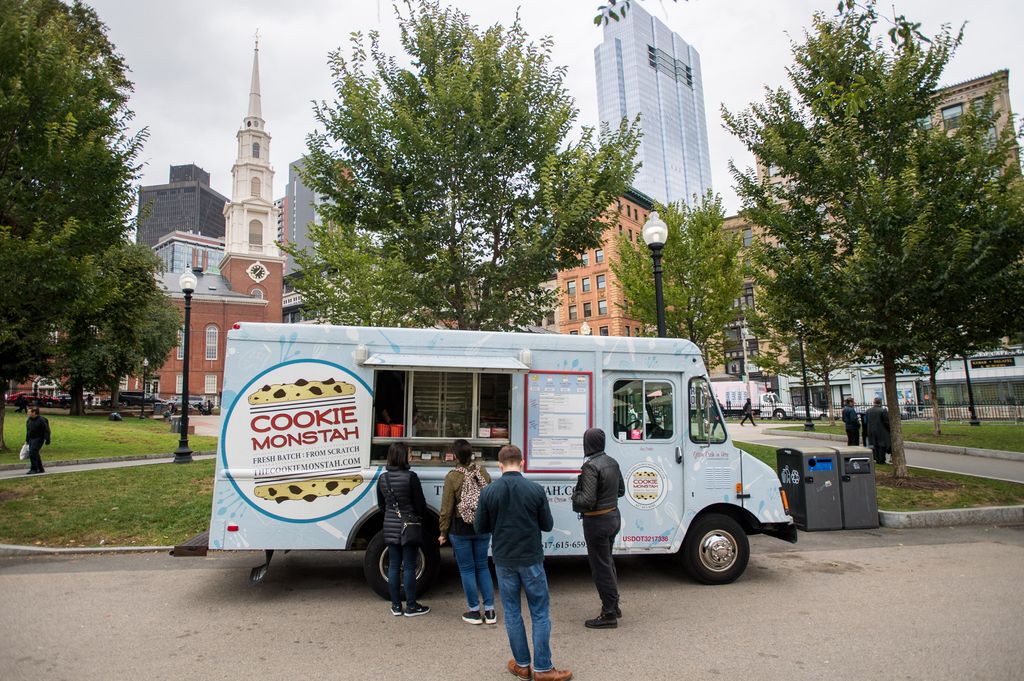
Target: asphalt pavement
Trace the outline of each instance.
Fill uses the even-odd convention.
[[[755,536],[748,570],[734,585],[702,587],[685,577],[674,557],[617,557],[623,616],[618,630],[586,630],[581,622],[597,613],[599,603],[584,557],[548,559],[547,569],[552,596],[553,650],[555,665],[573,670],[577,680],[755,679],[769,681],[896,679],[909,680],[980,679],[998,681],[1022,678],[1024,613],[1024,528],[979,528],[801,533],[798,545]],[[418,618],[391,617],[387,605],[364,584],[360,552],[293,552],[275,558],[264,584],[253,588],[247,584],[248,569],[262,561],[259,553],[218,554],[205,558],[172,558],[163,554],[0,557],[0,668],[5,681],[168,679],[186,681],[270,679],[507,679],[508,650],[500,604],[498,626],[470,626],[459,618],[465,605],[454,561],[446,550],[439,582],[422,599],[433,611]]]

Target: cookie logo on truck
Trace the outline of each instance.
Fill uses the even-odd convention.
[[[225,473],[241,496],[258,511],[277,519],[296,522],[314,522],[333,516],[350,506],[367,488],[361,471],[368,466],[373,396],[365,383],[342,366],[316,360],[297,360],[276,366],[254,378],[240,393],[227,414],[221,450]]]
[[[659,467],[650,463],[645,462],[633,466],[625,476],[626,497],[634,507],[644,510],[652,509],[658,506],[665,499],[667,492],[667,484],[664,471]]]

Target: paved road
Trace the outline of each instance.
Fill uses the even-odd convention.
[[[624,619],[618,631],[586,631],[581,620],[595,614],[598,604],[584,557],[548,560],[553,600],[555,662],[573,669],[579,680],[742,679],[774,680],[951,679],[1019,680],[1024,672],[1024,594],[1024,528],[959,528],[927,530],[885,530],[803,534],[796,546],[759,536],[748,571],[737,583],[722,587],[703,587],[681,577],[676,561],[666,557],[619,558]],[[157,555],[0,558],[0,668],[5,681],[157,679],[203,680],[298,679],[507,679],[508,648],[502,627],[470,627],[459,619],[463,603],[454,564],[447,552],[441,580],[424,599],[434,611],[417,619],[391,618],[384,603],[363,584],[359,553],[295,552],[276,559],[265,584],[253,589],[246,584],[247,569],[259,561],[255,553],[183,560]]]

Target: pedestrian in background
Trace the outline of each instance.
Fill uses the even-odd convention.
[[[847,437],[847,446],[855,446],[859,444],[859,438],[860,424],[859,417],[854,406],[854,400],[852,396],[845,399],[845,405],[842,410],[842,420],[844,424]]]
[[[883,408],[881,398],[875,397],[873,401],[873,406],[865,412],[865,432],[873,452],[876,463],[881,464],[886,463],[886,456],[890,451],[891,446],[890,435],[890,420],[888,412]]]
[[[573,510],[581,515],[583,530],[590,567],[601,602],[601,611],[598,617],[586,620],[584,624],[588,628],[617,628],[618,619],[621,615],[613,550],[615,538],[621,528],[621,516],[617,506],[618,498],[625,495],[625,486],[618,462],[604,452],[606,439],[604,431],[598,428],[591,428],[584,433],[583,440],[585,458],[572,497]]]
[[[27,411],[28,401],[24,395],[25,394],[19,394],[15,401],[16,413],[24,413]]]
[[[468,441],[459,438],[452,444],[452,451],[459,464],[445,476],[439,521],[440,535],[438,541],[442,546],[449,539],[453,548],[467,602],[468,610],[462,616],[462,620],[475,625],[496,623],[494,588],[488,565],[488,551],[491,535],[486,533],[478,534],[473,525],[482,490],[491,483],[491,478],[485,469],[473,463],[473,453]]]
[[[752,417],[752,406],[751,399],[748,397],[745,402],[742,409],[742,418],[740,424],[742,426],[744,425],[745,421],[749,419],[752,426],[757,426]]]
[[[41,446],[51,444],[51,434],[48,420],[40,415],[39,407],[29,407],[28,412],[28,417],[26,421],[26,443],[29,448],[30,469],[26,474],[40,474],[45,472],[41,459]]]
[[[415,570],[418,551],[423,542],[422,521],[426,514],[426,504],[421,484],[416,473],[409,469],[408,449],[404,443],[395,442],[390,445],[386,465],[386,472],[381,476],[377,486],[377,500],[379,509],[384,512],[383,533],[389,559],[388,582],[392,615],[411,617],[429,613],[430,608],[416,600],[416,581]],[[406,600],[404,612],[401,597],[401,588],[403,575]]]
[[[573,677],[571,671],[554,669],[550,646],[550,597],[543,563],[544,557],[541,532],[552,531],[553,519],[546,493],[540,485],[524,478],[521,472],[522,452],[516,445],[505,445],[499,451],[498,458],[502,476],[482,491],[474,525],[477,534],[492,533],[492,552],[503,606],[505,626],[513,656],[507,665],[508,671],[519,679],[539,681],[567,681]],[[531,619],[533,646],[532,659],[521,610],[521,594],[525,591]]]

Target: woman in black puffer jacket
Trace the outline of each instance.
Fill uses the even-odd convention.
[[[422,530],[420,534],[420,542],[403,541],[403,525],[410,522],[421,523],[426,514],[426,503],[418,476],[409,469],[408,448],[403,443],[393,443],[389,448],[385,473],[381,475],[377,485],[377,506],[384,512],[383,533],[389,559],[388,578],[392,614],[396,616],[404,615],[410,617],[429,613],[429,607],[417,602],[415,572],[417,555],[422,539]],[[407,603],[403,612],[400,590],[400,573],[403,578]]]

